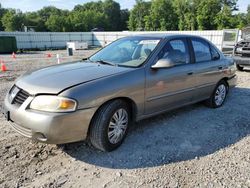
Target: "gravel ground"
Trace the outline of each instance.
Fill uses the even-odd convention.
[[[82,142],[58,146],[54,145],[48,145],[34,142],[16,133],[10,128],[2,115],[0,115],[0,187],[128,187],[202,187],[214,188],[223,187],[238,188],[250,188],[250,78],[250,71],[237,72],[239,78],[237,87],[231,90],[224,106],[218,109],[210,109],[199,103],[160,115],[137,123],[131,130],[123,145],[115,151],[110,153],[100,152]],[[44,58],[45,52],[39,52],[28,54],[20,55],[13,61],[9,55],[3,56],[10,71],[0,74],[0,104],[2,104],[5,94],[15,79],[26,70],[30,70],[50,64],[55,64],[56,58]],[[56,51],[52,54],[61,53],[64,61],[75,60],[93,53],[93,51],[78,51],[75,57],[67,58],[64,51]],[[33,61],[28,60],[39,56],[44,59]]]

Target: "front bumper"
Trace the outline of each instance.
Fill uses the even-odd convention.
[[[17,106],[10,103],[7,95],[4,102],[5,114],[7,114],[10,125],[13,129],[24,136],[28,137],[41,142],[53,144],[59,144],[79,141],[81,140],[85,140],[87,136],[89,126],[92,118],[97,108],[93,108],[81,110],[78,110],[74,112],[66,113],[57,113],[43,112],[27,109],[27,107],[30,103],[34,97],[29,97],[21,106]]]

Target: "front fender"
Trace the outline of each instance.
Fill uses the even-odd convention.
[[[135,103],[137,110],[137,115],[142,115],[144,112],[144,105],[145,97],[144,99],[145,87],[145,75],[144,68],[143,67],[137,68],[131,70],[131,71],[120,74],[107,77],[76,86],[60,93],[59,96],[69,97],[78,100],[78,109],[86,109],[95,107],[99,107],[103,104],[110,100],[117,98],[124,97],[131,99]]]

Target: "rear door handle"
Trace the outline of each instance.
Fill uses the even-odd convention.
[[[218,69],[221,70],[224,68],[221,66],[219,66]]]
[[[189,72],[189,73],[186,74],[188,75],[193,75],[193,72]]]

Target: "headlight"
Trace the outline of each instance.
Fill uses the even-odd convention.
[[[41,95],[34,98],[30,105],[30,108],[33,109],[41,111],[54,112],[71,112],[76,110],[77,103],[75,100],[67,98],[62,97],[45,95]]]

